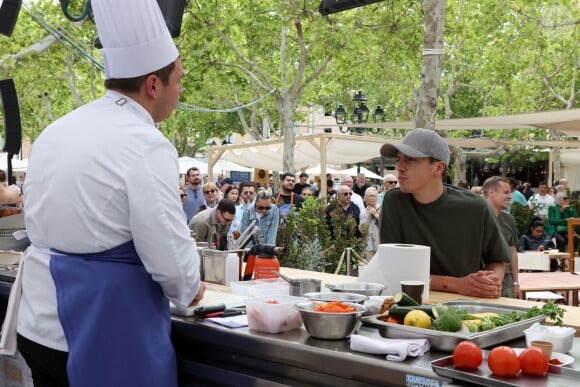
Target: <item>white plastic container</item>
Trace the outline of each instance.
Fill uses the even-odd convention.
[[[535,323],[527,329],[523,331],[525,334],[527,348],[531,346],[531,342],[537,340],[547,341],[553,343],[553,352],[566,353],[572,349],[576,329],[569,327],[548,326]]]
[[[246,297],[258,297],[272,295],[289,295],[289,284],[285,281],[274,279],[262,279],[260,280],[231,282],[229,286],[232,294],[240,295]]]
[[[253,330],[270,333],[278,333],[300,328],[302,325],[302,320],[299,311],[294,308],[295,303],[307,300],[301,297],[274,295],[264,297],[248,298],[246,301],[246,309],[248,321],[248,327]]]

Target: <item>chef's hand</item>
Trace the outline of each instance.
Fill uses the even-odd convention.
[[[22,203],[22,196],[20,188],[16,185],[10,185],[6,187],[0,187],[1,192],[0,195],[0,205],[13,205],[20,206]]]
[[[189,306],[194,306],[198,304],[203,299],[206,288],[206,284],[204,282],[200,282],[200,284],[198,292],[196,296],[190,304]]]
[[[480,270],[479,272],[473,273],[461,278],[460,285],[458,289],[458,293],[464,295],[485,298],[499,298],[501,295],[501,288],[502,282],[494,271],[490,271]]]

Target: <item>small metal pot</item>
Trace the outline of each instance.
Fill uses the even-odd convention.
[[[316,292],[320,292],[321,288],[321,279],[300,278],[298,279],[293,279],[289,281],[290,289],[290,295],[295,296],[302,296],[307,293]]]

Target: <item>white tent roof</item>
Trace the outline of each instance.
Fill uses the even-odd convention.
[[[382,178],[383,177],[376,174],[368,169],[364,167],[360,167],[360,173],[363,173],[365,176],[365,178],[376,179],[381,180]],[[335,174],[347,175],[352,176],[357,176],[359,172],[357,167],[354,167],[340,171],[335,172]]]
[[[557,111],[543,112],[486,117],[463,118],[440,120],[436,120],[436,129],[449,130],[482,129],[525,129],[542,128],[555,130],[573,136],[580,136],[580,109],[570,109]],[[357,124],[356,127],[367,128],[376,128],[413,129],[416,124],[412,121],[406,122],[392,122],[365,124]]]

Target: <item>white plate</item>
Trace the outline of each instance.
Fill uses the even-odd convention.
[[[574,357],[562,353],[556,352],[552,352],[552,359],[549,360],[556,359],[563,363],[556,366],[566,366],[571,364],[574,363],[575,359]],[[519,356],[522,351],[527,348],[513,348],[517,355]],[[556,365],[554,364],[550,363],[552,365]]]

